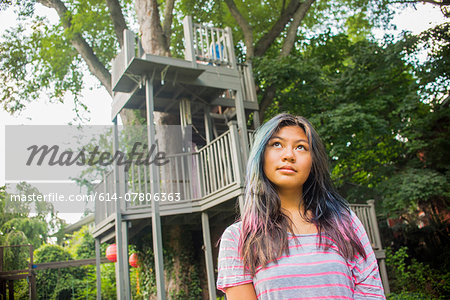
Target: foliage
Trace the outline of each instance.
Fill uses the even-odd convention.
[[[95,241],[90,231],[89,232],[89,227],[85,225],[79,230],[73,233],[73,234],[68,242],[68,249],[72,256],[78,259],[87,259],[95,257]]]
[[[35,206],[36,214],[30,218],[30,203],[26,202],[19,202],[13,203],[8,200],[9,195],[6,191],[6,185],[0,188],[0,245],[5,246],[20,245],[31,245],[35,249],[45,243],[48,237],[53,230],[57,230],[63,223],[51,211],[51,207],[47,206],[43,203],[39,203]],[[3,271],[28,269],[30,261],[30,248],[27,246],[22,247],[8,247],[4,248],[3,266]],[[14,282],[15,290],[15,298],[22,299],[27,298],[28,284],[26,280],[20,280]],[[25,194],[38,192],[36,189],[25,183],[21,183],[16,186],[19,192]]]
[[[5,192],[6,188],[3,186],[0,196],[0,207],[2,214],[0,226],[0,238],[8,245],[13,245],[19,242],[12,240],[22,235],[20,242],[26,244],[32,244],[35,250],[46,242],[50,235],[59,236],[59,242],[62,242],[61,229],[65,226],[65,222],[57,216],[50,202],[38,201],[33,202],[34,207],[30,206],[31,202],[14,201],[8,200],[11,195]],[[24,182],[15,185],[19,195],[29,195],[33,194],[37,195],[41,193],[33,186]]]
[[[407,247],[402,247],[396,251],[391,248],[386,248],[386,261],[389,273],[389,280],[392,293],[388,299],[447,299],[450,294],[450,285],[449,283],[450,275],[449,269],[440,271],[430,268],[431,267],[412,258],[408,263],[409,256]]]
[[[352,201],[363,201],[377,195],[373,187],[385,178],[386,173],[392,168],[392,163],[398,159],[404,145],[396,137],[406,125],[402,120],[410,113],[404,107],[418,100],[414,95],[416,84],[410,73],[410,69],[404,62],[397,46],[389,44],[384,47],[367,40],[352,42],[346,34],[333,35],[329,32],[310,40],[301,53],[282,59],[264,59],[255,62],[259,85],[265,88],[267,82],[275,83],[278,87],[275,97],[275,104],[269,108],[267,118],[282,111],[287,111],[307,117],[314,124],[325,143],[332,162],[333,178],[341,190]]]
[[[200,273],[197,261],[195,257],[192,245],[188,245],[180,251],[173,248],[164,243],[163,253],[165,274],[166,283],[172,281],[178,286],[174,290],[170,291],[170,295],[171,299],[200,299],[202,294],[202,289],[200,281]],[[136,249],[139,256],[140,264],[137,270],[139,273],[139,284],[141,288],[141,293],[142,299],[147,299],[156,293],[156,280],[154,256],[151,237],[146,237],[137,242]],[[176,257],[181,258],[176,260]]]
[[[0,45],[0,102],[6,112],[14,113],[22,110],[28,102],[35,101],[45,92],[52,102],[62,102],[66,93],[72,96],[77,109],[82,108],[87,109],[86,105],[78,99],[83,86],[83,73],[87,67],[79,54],[71,43],[72,36],[80,33],[91,46],[99,60],[107,67],[117,51],[118,46],[113,34],[113,27],[107,10],[106,1],[90,0],[84,1],[70,1],[66,4],[69,9],[66,19],[53,25],[46,17],[33,16],[34,10],[30,10],[25,19],[13,28],[7,30]],[[74,26],[66,29],[63,24],[68,21]],[[16,9],[20,11],[20,6]]]
[[[443,213],[448,206],[449,192],[448,175],[448,158],[445,154],[448,147],[448,100],[442,101],[448,95],[449,71],[437,57],[447,52],[448,41],[435,42],[435,57],[425,61],[418,69],[407,63],[408,57],[419,44],[417,37],[408,36],[396,43],[388,40],[383,44],[366,40],[354,40],[346,34],[333,35],[329,32],[303,43],[302,51],[282,59],[263,58],[254,61],[258,85],[263,89],[274,83],[278,88],[274,98],[274,103],[268,110],[267,119],[283,110],[302,115],[310,119],[318,130],[326,145],[332,164],[332,176],[340,191],[352,202],[362,202],[371,198],[382,199],[385,213],[393,216],[408,213],[417,213],[417,209],[431,205]],[[421,70],[429,69],[432,62],[437,63],[435,76]],[[427,86],[432,79],[435,84],[432,89]],[[419,39],[436,35],[425,34]],[[434,219],[439,219],[434,212]],[[442,32],[440,27],[435,31]],[[429,100],[424,102],[425,95]],[[432,217],[432,209],[428,209]]]
[[[43,270],[37,271],[36,277],[38,289],[37,290],[39,299],[59,299],[63,298],[68,299],[71,297],[74,284],[76,278],[73,273],[69,268],[62,268],[58,269]],[[65,261],[72,260],[72,257],[69,252],[62,247],[57,245],[48,245],[48,244],[41,247],[35,251],[35,259],[36,263],[59,261]]]
[[[105,1],[93,0],[77,1],[69,0],[60,2],[67,8],[67,12],[56,23],[37,15],[35,9],[36,1],[12,1],[13,6],[22,18],[16,26],[6,31],[0,44],[0,101],[7,112],[16,113],[24,109],[29,102],[34,101],[45,92],[51,101],[62,102],[66,94],[73,98],[77,111],[89,108],[80,97],[85,79],[83,73],[91,62],[86,61],[72,42],[75,37],[81,36],[105,70],[111,69],[110,62],[117,52],[119,47],[117,38],[114,32],[114,26]],[[389,4],[400,1],[383,0],[336,0],[332,1],[316,1],[302,22],[298,37],[301,40],[312,33],[322,32],[332,24],[339,32],[347,30],[356,40],[366,35],[373,26],[387,25],[392,15]],[[242,61],[252,58],[246,57],[246,41],[241,28],[231,14],[227,5],[222,1],[200,1],[185,0],[176,1],[170,41],[172,56],[183,57],[183,36],[181,19],[186,15],[192,15],[195,22],[208,23],[220,27],[230,26],[233,30],[234,39],[238,50],[238,58]],[[272,0],[263,2],[255,1],[235,1],[236,7],[249,24],[251,29],[255,48],[279,20],[281,15],[288,9],[288,1]],[[276,35],[267,52],[263,51],[260,56],[276,57],[283,45],[288,25],[284,30]],[[133,1],[123,0],[118,2],[131,29],[135,26]],[[159,1],[162,10],[166,1]]]
[[[52,270],[43,270],[37,271],[38,299],[92,299],[96,297],[96,267],[91,265],[90,266],[72,267],[61,268]],[[74,233],[68,243],[67,247],[47,244],[35,251],[36,263],[55,261],[65,261],[75,259],[95,258],[95,248],[94,239],[87,226],[84,226],[78,231]],[[101,264],[102,299],[112,299],[116,297],[115,282],[115,264],[111,263]],[[105,250],[107,245],[103,243],[102,248],[101,256],[105,257]]]

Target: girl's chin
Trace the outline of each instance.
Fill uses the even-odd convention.
[[[292,191],[301,190],[302,184],[296,183],[283,183],[279,182],[278,184],[276,183],[274,183],[277,188],[278,191]]]

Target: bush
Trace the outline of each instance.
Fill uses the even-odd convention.
[[[390,299],[448,299],[450,292],[450,272],[447,270],[442,272],[438,270],[433,269],[428,265],[413,259],[409,260],[408,247],[402,247],[396,251],[388,247],[386,250],[386,259],[389,275],[389,280],[392,293],[387,297]]]

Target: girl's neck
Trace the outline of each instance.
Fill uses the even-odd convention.
[[[281,208],[288,211],[298,211],[298,210],[302,211],[303,209],[303,205],[302,188],[295,190],[279,190],[278,193],[280,200],[281,204]]]
[[[292,229],[294,234],[308,234],[317,233],[317,229],[314,224],[309,222],[308,219],[311,219],[311,211],[306,212],[306,215],[304,215],[304,203],[302,195],[302,189],[295,191],[277,191],[281,202],[281,209],[289,218],[292,223]]]

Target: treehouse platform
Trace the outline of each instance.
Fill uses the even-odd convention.
[[[162,228],[168,225],[179,224],[189,228],[200,228],[205,261],[209,299],[216,299],[215,272],[217,249],[212,246],[211,228],[218,225],[223,230],[234,221],[238,212],[243,206],[245,168],[253,132],[259,125],[257,100],[251,65],[236,63],[231,28],[220,29],[193,23],[189,16],[184,19],[185,59],[144,54],[140,41],[132,32],[125,30],[123,47],[112,63],[112,85],[113,89],[112,118],[114,125],[114,151],[119,149],[119,130],[116,117],[125,109],[137,110],[147,121],[145,143],[149,148],[155,144],[166,152],[166,165],[144,165],[133,163],[127,167],[115,165],[113,170],[104,174],[103,179],[94,189],[95,193],[114,194],[119,197],[117,201],[96,201],[94,235],[96,243],[97,275],[97,296],[100,300],[100,244],[115,242],[118,250],[116,267],[117,299],[131,299],[128,260],[128,243],[136,235],[144,230],[152,232],[157,291],[157,299],[166,299],[164,277],[162,242]],[[374,203],[365,204],[352,207],[365,226],[380,262],[383,280],[386,289],[387,281],[384,264],[384,256],[375,216]],[[159,113],[174,116],[180,129],[177,133],[166,131],[155,116]],[[152,195],[153,199],[139,199],[139,195]],[[163,139],[169,146],[160,145]]]

